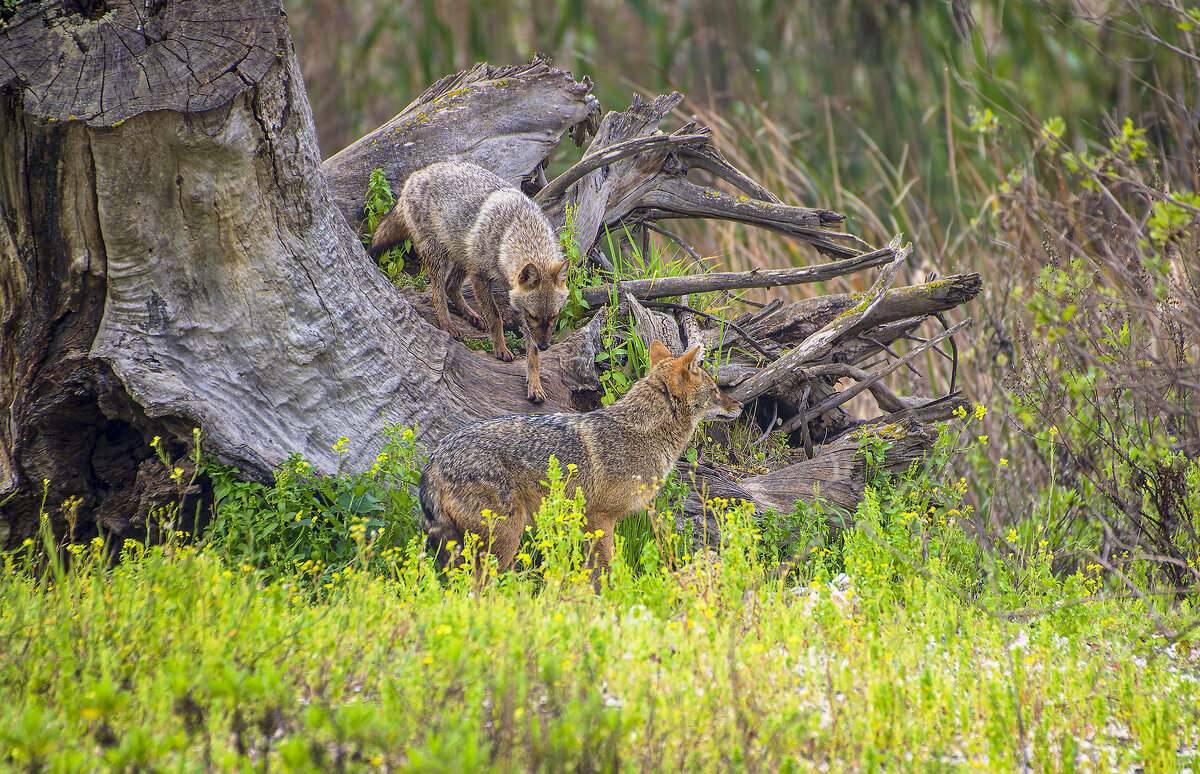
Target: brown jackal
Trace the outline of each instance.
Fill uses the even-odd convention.
[[[565,469],[570,463],[576,466],[566,488],[581,487],[586,500],[586,531],[603,530],[592,552],[596,587],[612,556],[614,531],[618,521],[651,501],[702,421],[735,419],[740,413],[740,404],[720,392],[711,376],[697,364],[698,347],[675,359],[658,340],[650,346],[650,370],[625,395],[611,405],[591,413],[503,417],[471,424],[444,438],[424,469],[418,489],[430,554],[435,552],[440,564],[460,562],[464,535],[472,531],[497,558],[500,571],[508,568],[515,557],[525,525],[537,526],[535,520],[546,488],[542,486],[552,454]],[[485,508],[497,515],[489,526],[480,515]]]
[[[505,343],[502,320],[491,291],[494,281],[507,291],[510,306],[521,314],[527,351],[527,397],[537,404],[545,400],[538,367],[538,351],[549,348],[554,325],[567,298],[566,279],[568,261],[561,259],[558,239],[542,210],[522,192],[488,170],[469,162],[436,162],[409,176],[392,211],[378,225],[368,251],[373,256],[409,238],[428,269],[439,326],[457,339],[462,337],[450,320],[447,301],[475,326],[490,333],[495,357],[506,362],[514,358]],[[483,318],[468,306],[462,296],[462,283],[468,274]]]

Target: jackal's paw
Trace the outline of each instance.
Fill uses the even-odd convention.
[[[482,316],[468,308],[464,312],[463,316],[472,325],[478,329],[482,330],[486,330],[487,326],[486,322]]]
[[[546,396],[539,383],[527,386],[527,399],[536,404],[544,403]]]
[[[461,342],[463,339],[462,333],[452,324],[448,324],[442,328],[454,339]]]
[[[497,359],[505,362],[509,362],[513,361],[514,357],[511,351],[505,346],[501,345],[500,347],[495,348],[494,355]]]

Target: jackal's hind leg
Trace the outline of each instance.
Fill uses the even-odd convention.
[[[490,512],[486,518],[480,521],[476,530],[478,537],[478,553],[475,560],[475,578],[477,583],[490,582],[492,564],[490,554],[495,558],[495,573],[502,573],[511,568],[520,545],[523,528],[522,514],[507,508],[499,508]]]
[[[491,551],[497,556],[498,567],[501,572],[512,569],[527,527],[531,529],[536,528],[536,516],[541,504],[540,489],[536,501],[519,495],[512,498],[512,509],[505,514],[506,518],[492,531]]]
[[[462,340],[461,334],[451,320],[447,302],[447,283],[452,265],[447,255],[442,251],[427,243],[418,244],[418,252],[428,268],[433,305],[436,313],[439,327],[458,340]]]
[[[493,347],[493,355],[498,359],[505,362],[513,361],[513,355],[506,345],[504,335],[503,320],[492,296],[490,282],[486,277],[478,274],[472,274],[471,279],[473,291],[486,321],[486,329],[491,335]]]
[[[484,319],[467,304],[462,294],[462,286],[467,276],[467,271],[457,264],[453,264],[449,271],[446,286],[446,292],[450,305],[454,307],[455,311],[475,327],[482,330],[486,330]]]
[[[498,529],[493,532],[492,539],[491,552],[496,556],[498,569],[502,572],[510,569],[520,546],[521,530],[514,525],[505,524],[502,529]],[[513,515],[509,515],[509,519],[515,518]]]

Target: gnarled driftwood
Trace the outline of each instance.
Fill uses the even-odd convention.
[[[599,400],[596,360],[603,317],[596,317],[541,356],[547,403],[539,408],[524,400],[523,363],[504,364],[470,350],[427,322],[420,293],[397,291],[365,256],[358,232],[369,173],[381,168],[394,191],[413,170],[447,157],[474,160],[531,192],[559,227],[571,209],[581,252],[603,264],[637,336],[664,338],[676,352],[698,344],[721,359],[723,379],[769,432],[790,421],[806,447],[825,441],[812,460],[737,482],[716,472],[706,478],[779,510],[816,486],[848,508],[860,491],[850,432],[879,432],[879,421],[908,439],[891,453],[896,464],[928,447],[932,434],[915,422],[940,418],[962,398],[901,398],[883,387],[867,359],[886,355],[931,314],[952,309],[979,292],[977,274],[889,291],[906,255],[898,240],[880,251],[841,229],[843,216],[827,209],[786,205],[721,154],[707,128],[685,122],[670,134],[660,129],[682,96],[667,94],[601,116],[589,84],[538,59],[515,67],[478,66],[440,81],[385,125],[322,163],[280,0],[231,0],[221,4],[92,0],[63,3],[21,2],[0,37],[0,171],[0,410],[0,548],[34,534],[43,497],[63,530],[63,500],[77,498],[73,514],[81,535],[102,527],[122,536],[145,535],[152,506],[180,494],[149,444],[158,435],[179,455],[200,427],[206,452],[256,478],[266,478],[290,453],[299,452],[324,471],[368,468],[388,423],[414,424],[429,445],[466,422],[498,414],[587,409]],[[606,230],[681,239],[656,223],[671,218],[720,218],[774,231],[837,260],[801,269],[651,281],[618,275],[595,248]],[[697,293],[825,279],[882,266],[870,293],[813,299],[748,315],[732,329],[693,303]],[[882,417],[856,420],[838,403],[837,378],[855,379],[876,397]],[[543,169],[566,135],[582,146],[594,134],[583,157],[560,179],[547,181]],[[687,179],[696,168],[746,195],[740,197]],[[598,306],[611,294],[597,287],[586,296]],[[639,302],[679,296],[656,310]]]

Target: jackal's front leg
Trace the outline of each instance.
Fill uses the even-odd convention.
[[[527,325],[523,325],[525,333],[525,339],[527,358],[526,378],[527,392],[527,399],[536,404],[545,402],[546,396],[540,382],[539,359],[539,349]]]
[[[492,340],[494,357],[507,363],[514,359],[505,342],[502,316],[494,301],[491,291],[490,281],[485,277],[472,273],[471,281],[476,300],[481,310]]]
[[[596,594],[601,591],[603,580],[608,574],[614,549],[614,539],[613,535],[616,525],[616,520],[602,520],[598,525],[596,521],[589,519],[587,530],[600,529],[603,533],[593,544],[587,563],[591,571],[591,577]]]

